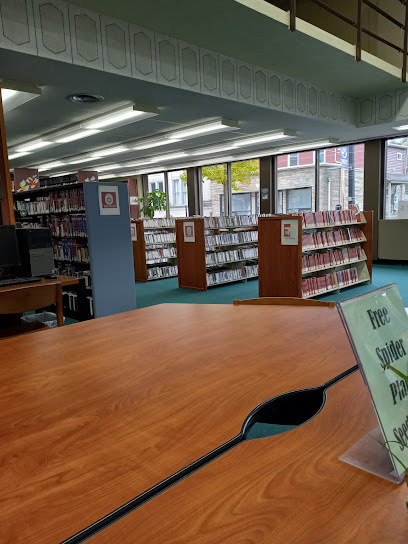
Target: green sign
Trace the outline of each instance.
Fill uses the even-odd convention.
[[[404,377],[408,376],[408,318],[397,285],[393,284],[340,303],[338,306],[350,340],[364,378],[370,390],[377,416],[397,474],[401,477],[408,465],[408,384]]]

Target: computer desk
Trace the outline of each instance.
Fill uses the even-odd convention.
[[[22,287],[33,287],[42,285],[46,284],[50,284],[61,283],[62,287],[68,286],[75,285],[79,283],[79,279],[75,277],[63,275],[58,275],[57,278],[43,278],[38,282],[20,284],[5,286],[0,286],[0,295],[5,292],[9,292],[18,289]]]
[[[336,310],[308,307],[164,304],[1,342],[0,347],[2,370],[0,377],[0,490],[0,542],[55,544],[67,539],[236,435],[249,412],[262,401],[290,390],[320,385],[356,363]],[[360,375],[354,374],[329,389],[329,402],[319,416],[301,428],[279,436],[242,444],[92,538],[91,544],[124,542],[240,542],[234,522],[253,539],[247,542],[272,542],[277,519],[282,515],[290,525],[324,524],[323,516],[330,512],[343,520],[342,507],[348,511],[349,485],[358,494],[363,511],[362,517],[350,517],[350,523],[373,514],[373,522],[388,524],[397,536],[403,530],[400,518],[394,513],[403,497],[401,488],[336,461],[338,456],[375,425],[375,416]]]

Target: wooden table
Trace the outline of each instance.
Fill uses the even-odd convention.
[[[37,282],[28,283],[20,284],[5,286],[0,286],[0,296],[2,292],[9,292],[18,289],[22,287],[33,287],[46,284],[50,284],[61,283],[62,287],[79,284],[79,279],[75,277],[63,275],[58,275],[57,278],[42,278],[41,281]]]
[[[3,341],[0,345],[2,372],[0,376],[0,486],[2,493],[0,508],[0,543],[53,544],[63,541],[237,434],[250,410],[268,398],[293,389],[316,386],[354,365],[354,357],[335,309],[315,308],[175,304],[157,306],[43,332],[39,335]],[[364,412],[356,431],[356,415],[353,411],[350,432],[340,447],[335,440],[330,458],[336,470],[348,475],[347,484],[340,482],[327,499],[319,495],[322,481],[330,481],[324,463],[316,465],[321,439],[328,450],[343,426],[332,421],[320,429],[318,417],[306,426],[279,437],[242,444],[105,531],[121,531],[122,524],[146,518],[145,532],[136,532],[132,542],[240,542],[229,537],[235,531],[230,515],[253,528],[249,542],[267,542],[282,508],[292,513],[291,524],[298,524],[300,503],[285,493],[275,500],[275,510],[256,510],[268,498],[258,492],[272,494],[277,480],[302,482],[302,471],[309,471],[317,499],[328,507],[336,494],[343,495],[353,477],[378,490],[391,489],[376,511],[389,516],[390,496],[397,504],[401,489],[335,461],[338,449],[345,450],[375,424],[372,409],[358,375],[332,387],[338,417],[359,392],[362,403],[353,407]],[[168,507],[162,504],[180,490],[191,488],[196,496],[181,496],[187,519],[175,515],[172,533],[170,514],[164,532],[156,532]],[[200,493],[214,492],[212,482],[216,480],[217,509],[201,501],[200,521],[195,521],[191,504],[196,504]],[[271,512],[275,514],[260,531],[255,527]],[[285,459],[276,445],[286,443]],[[297,439],[298,433],[303,433],[305,449]],[[223,527],[223,533],[214,533],[212,525]],[[96,539],[109,538],[109,533],[101,532]],[[126,542],[114,535],[109,542]],[[345,382],[358,384],[351,392]],[[153,528],[157,503],[157,527]],[[267,541],[257,538],[267,533]],[[333,501],[336,512],[340,503]]]

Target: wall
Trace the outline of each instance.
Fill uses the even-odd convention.
[[[405,148],[395,147],[391,145],[388,145],[387,150],[387,173],[401,174],[405,174],[406,167],[407,149]],[[397,155],[399,152],[402,156],[401,160],[397,160]]]

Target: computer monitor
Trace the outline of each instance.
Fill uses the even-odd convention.
[[[14,225],[0,225],[0,268],[7,267],[12,267],[20,265],[20,260],[16,233],[16,229]]]

